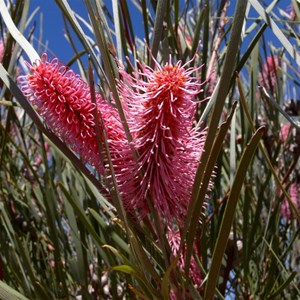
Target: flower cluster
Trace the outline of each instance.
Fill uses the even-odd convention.
[[[101,112],[105,128],[100,127],[101,141],[103,144],[103,130],[105,130],[110,142],[116,166],[118,165],[119,153],[119,149],[126,148],[126,139],[122,129],[122,125],[119,119],[117,110],[106,101],[102,97],[98,92],[93,103],[89,86],[82,80],[80,76],[60,63],[56,58],[49,62],[46,54],[43,54],[40,60],[32,65],[28,65],[31,73],[23,76],[18,77],[22,92],[36,107],[39,114],[44,120],[47,126],[78,154],[83,161],[95,167],[100,174],[104,174],[104,161],[100,159],[100,147],[96,137],[96,127],[95,116]]]
[[[174,219],[180,222],[184,217],[190,200],[193,181],[203,147],[205,132],[193,127],[193,121],[197,103],[194,98],[200,91],[201,85],[197,77],[191,77],[196,68],[186,68],[179,62],[173,65],[170,58],[169,63],[162,67],[156,62],[156,71],[145,65],[141,65],[140,70],[135,70],[133,76],[121,69],[122,79],[119,83],[119,92],[133,137],[134,146],[139,155],[138,162],[127,174],[135,182],[134,189],[123,194],[124,205],[128,209],[138,210],[139,214],[144,215],[150,210],[149,201],[155,210],[168,222]]]
[[[169,63],[162,67],[156,62],[155,70],[145,65],[141,65],[140,69],[131,74],[120,68],[121,78],[118,82],[118,91],[132,137],[132,145],[129,144],[116,108],[105,100],[98,92],[92,100],[90,88],[79,76],[55,59],[49,60],[45,53],[40,59],[31,65],[27,63],[30,73],[17,77],[23,93],[34,106],[46,125],[51,130],[63,141],[86,163],[93,167],[103,176],[109,176],[107,153],[103,150],[105,133],[116,178],[125,209],[139,220],[144,218],[153,208],[164,223],[171,250],[174,257],[179,256],[178,268],[184,271],[184,250],[179,254],[180,232],[169,229],[175,224],[182,226],[191,195],[194,178],[203,148],[206,131],[202,131],[193,123],[197,102],[195,98],[202,88],[197,77],[192,76],[196,69],[183,67],[180,62],[173,65],[170,58]],[[192,257],[191,266],[191,281],[200,288],[202,280],[196,261]]]
[[[100,123],[101,143],[103,143],[103,132],[106,131],[114,169],[124,205],[127,211],[142,219],[153,207],[168,224],[172,220],[182,221],[185,215],[190,200],[192,187],[196,170],[203,147],[205,133],[192,126],[197,103],[194,98],[200,91],[201,85],[197,77],[192,76],[196,68],[186,68],[179,62],[173,65],[170,58],[169,63],[162,67],[156,61],[156,70],[144,65],[131,76],[121,68],[118,89],[133,139],[132,147],[137,154],[137,161],[135,161],[116,108],[103,99],[101,95],[97,92],[93,103],[91,97],[90,88],[79,76],[55,59],[50,62],[44,53],[40,60],[29,66],[30,74],[18,78],[24,95],[35,105],[39,114],[44,120],[47,126],[78,154],[83,161],[95,167],[100,174],[104,175],[107,167],[107,161],[100,159],[101,155],[99,144],[96,136],[96,122],[95,118],[101,114],[102,118]]]

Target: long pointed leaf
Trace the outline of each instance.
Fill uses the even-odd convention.
[[[265,129],[264,127],[260,127],[254,134],[252,138],[244,151],[240,162],[238,168],[229,196],[222,221],[216,244],[214,251],[206,285],[204,298],[208,300],[213,299],[215,293],[215,289],[217,284],[218,276],[221,265],[222,260],[225,252],[228,239],[233,221],[236,207],[238,200],[248,168],[251,162],[253,156],[258,146],[263,134]]]
[[[24,296],[17,291],[12,288],[2,281],[0,281],[0,299],[11,300],[30,300]]]

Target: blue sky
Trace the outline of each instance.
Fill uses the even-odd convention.
[[[39,35],[40,28],[42,28],[42,41],[49,46],[47,52],[52,56],[57,56],[62,62],[66,62],[71,58],[72,49],[70,45],[66,39],[64,35],[65,32],[63,19],[60,10],[56,4],[54,0],[32,0],[30,3],[30,12],[34,11],[38,7],[40,8],[34,19],[37,24],[37,29],[35,35]],[[77,12],[81,15],[83,14],[87,17],[86,9],[83,0],[72,0],[72,6],[73,10]]]
[[[48,48],[47,52],[52,56],[56,56],[63,62],[67,63],[72,56],[72,49],[70,45],[64,36],[65,32],[63,19],[62,14],[59,8],[56,4],[54,0],[31,0],[30,5],[30,12],[32,12],[38,7],[40,8],[34,19],[36,22],[37,27],[34,35],[38,35],[41,27],[43,30],[43,36],[42,38],[43,42],[48,44]],[[87,10],[83,0],[71,0],[73,1],[68,1],[73,10],[81,16],[87,19]],[[142,22],[141,17],[136,8],[131,4],[130,5],[130,12],[135,21],[139,24]],[[143,35],[143,26],[138,25],[134,29],[137,35]],[[110,11],[112,11],[111,5],[111,1],[104,1],[107,5]],[[43,19],[41,23],[41,15]],[[128,3],[132,2],[130,1]]]

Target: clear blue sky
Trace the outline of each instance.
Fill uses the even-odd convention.
[[[30,3],[30,12],[34,11],[38,7],[40,8],[34,19],[37,27],[34,34],[36,37],[39,36],[40,29],[42,28],[42,41],[48,44],[49,52],[51,55],[59,57],[60,60],[65,62],[70,59],[71,48],[69,44],[64,36],[64,25],[62,15],[54,0],[32,0]],[[86,11],[85,6],[82,0],[72,0],[72,6],[74,10],[81,13]],[[34,47],[37,47],[36,43]]]
[[[72,56],[72,49],[70,45],[66,39],[64,35],[65,31],[64,24],[61,12],[59,8],[56,4],[54,0],[31,0],[30,5],[30,12],[32,12],[38,7],[40,8],[34,19],[36,22],[37,27],[35,31],[35,36],[39,35],[40,28],[44,29],[43,30],[43,42],[48,43],[48,53],[52,56],[58,57],[61,61],[67,63]],[[87,10],[83,0],[72,0],[68,1],[73,10],[81,16],[87,19]],[[132,14],[133,20],[139,24],[142,24],[142,19],[135,6],[132,5],[130,0],[128,4],[130,3],[130,13]],[[139,36],[143,34],[143,26],[139,26],[134,27],[135,33]],[[107,5],[112,14],[111,0],[107,1],[104,1]],[[42,24],[40,21],[40,17],[42,14],[43,18]],[[37,47],[36,43],[34,47]]]

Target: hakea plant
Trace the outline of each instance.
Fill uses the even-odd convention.
[[[175,221],[182,223],[188,207],[195,174],[203,148],[206,130],[200,131],[198,127],[193,126],[194,117],[197,104],[196,97],[201,91],[201,84],[199,78],[191,76],[198,70],[194,68],[188,68],[180,62],[172,64],[171,57],[166,65],[162,66],[155,60],[155,69],[141,63],[139,70],[135,69],[133,74],[128,74],[122,67],[120,71],[121,79],[117,85],[132,136],[135,149],[139,155],[137,165],[122,174],[135,183],[131,185],[132,189],[121,188],[121,191],[127,191],[123,195],[124,206],[129,210],[137,211],[141,217],[145,216],[152,208],[168,223]]]
[[[103,99],[98,92],[95,96],[95,104],[91,98],[90,88],[79,76],[55,59],[49,61],[45,53],[40,60],[32,65],[28,64],[30,74],[19,76],[18,80],[25,96],[37,107],[37,111],[44,120],[47,126],[78,154],[83,161],[95,167],[98,172],[104,176],[107,169],[107,161],[102,159],[96,134],[95,107],[102,118],[104,126],[100,131],[106,131],[114,169],[124,205],[126,210],[142,220],[153,207],[168,224],[173,220],[182,223],[188,206],[195,174],[203,147],[205,132],[193,126],[194,115],[198,101],[194,99],[201,92],[201,84],[198,78],[191,75],[198,70],[194,68],[187,68],[179,62],[173,66],[170,58],[169,63],[162,67],[156,61],[156,71],[143,64],[133,77],[127,73],[121,67],[120,72],[122,78],[119,82],[119,92],[133,138],[133,146],[138,154],[137,162],[134,161],[132,151],[127,140],[116,108]],[[99,142],[103,143],[103,133]]]
[[[47,126],[65,142],[72,150],[78,154],[83,161],[96,168],[99,173],[103,175],[105,171],[105,161],[100,159],[101,155],[99,142],[103,144],[103,130],[105,129],[111,149],[113,154],[112,159],[117,169],[121,170],[119,161],[122,156],[122,162],[124,161],[121,150],[129,147],[116,109],[106,101],[102,97],[99,93],[95,93],[95,101],[93,102],[91,96],[90,87],[82,79],[79,75],[59,62],[57,58],[49,61],[46,54],[43,54],[40,60],[31,65],[27,63],[31,74],[17,77],[21,86],[21,90],[31,103],[37,107],[37,111],[44,120]],[[95,107],[102,117],[105,128],[100,127],[101,141],[97,141],[96,132]]]
[[[300,207],[300,184],[297,182],[293,182],[295,183],[292,183],[289,189],[290,196],[291,200],[295,206],[299,211]],[[294,215],[291,211],[289,203],[286,197],[284,200],[281,205],[280,210],[281,216],[287,220],[289,221],[293,219]]]
[[[279,60],[277,56],[272,55],[267,57],[265,62],[264,63],[262,68],[262,72],[259,75],[259,79],[258,77],[259,83],[260,85],[265,87],[270,91],[273,93],[277,85],[278,81],[278,76],[279,64]]]
[[[185,247],[180,251],[180,249],[181,235],[179,230],[175,230],[171,228],[168,228],[167,239],[169,243],[172,252],[172,256],[177,257],[178,257],[178,261],[177,265],[180,271],[180,272],[184,273],[185,269],[185,261],[184,257]],[[200,271],[196,261],[194,257],[192,257],[190,266],[189,270],[189,274],[192,282],[195,287],[199,289],[200,288],[203,281],[203,278]],[[199,257],[199,252],[195,243],[194,248],[195,252]],[[171,299],[177,299],[174,294],[175,293],[171,293]]]

